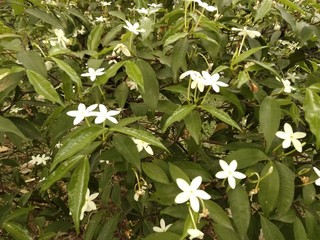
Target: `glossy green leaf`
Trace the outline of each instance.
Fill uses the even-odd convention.
[[[29,233],[28,230],[19,224],[12,222],[4,222],[2,225],[2,226],[5,230],[7,232],[15,239],[18,240],[32,240],[32,238]]]
[[[236,233],[230,230],[230,228],[226,228],[226,227],[218,223],[213,225],[215,231],[218,237],[218,239],[225,240],[238,240],[240,239]]]
[[[189,213],[188,211],[188,207],[184,204],[178,204],[180,205],[175,205],[169,206],[161,210],[160,214],[163,215],[167,215],[175,218],[182,219],[186,219]]]
[[[179,107],[174,111],[172,115],[168,117],[162,129],[163,132],[165,132],[170,125],[177,121],[181,121],[182,120],[196,108],[196,105],[195,105],[189,104],[191,105],[183,105]]]
[[[308,209],[305,209],[305,214],[304,216],[305,224],[307,232],[308,239],[313,240],[318,240],[320,235],[319,220],[319,215],[315,212]]]
[[[177,82],[178,74],[180,67],[184,64],[187,52],[188,44],[188,39],[186,38],[179,40],[175,45],[172,52],[171,59],[171,65],[173,76],[173,82],[175,83]]]
[[[141,165],[140,160],[139,153],[135,144],[130,138],[124,135],[120,134],[117,134],[113,136],[113,141],[117,150],[121,154],[124,159],[133,165],[133,167],[134,167],[140,171],[141,171]]]
[[[233,231],[233,227],[229,218],[225,211],[216,203],[213,201],[210,200],[205,202],[205,206],[209,211],[209,216],[215,223],[219,224],[224,227],[228,229],[230,230],[228,231]]]
[[[113,65],[105,71],[105,73],[100,77],[96,79],[94,83],[95,85],[99,85],[107,83],[108,80],[116,75],[118,71],[125,63],[126,62],[117,62],[117,63]]]
[[[174,164],[173,163],[169,163],[169,170],[172,180],[175,182],[177,178],[180,178],[184,180],[189,183],[190,183],[189,177],[187,175],[183,170]]]
[[[164,44],[164,47],[173,43],[181,39],[185,39],[185,37],[189,34],[187,33],[177,33],[167,38]]]
[[[142,90],[144,93],[144,81],[142,73],[139,67],[132,61],[127,61],[125,64],[126,74],[127,72],[128,77],[136,83]]]
[[[48,13],[39,9],[35,8],[28,8],[30,9],[26,9],[25,12],[37,18],[38,18],[44,22],[45,22],[52,25],[52,26],[56,28],[63,29],[63,27],[60,20],[51,14]]]
[[[258,149],[254,148],[244,148],[239,150],[231,152],[225,159],[229,164],[232,160],[237,160],[238,164],[238,167],[236,168],[241,169],[246,168],[254,165],[260,161],[270,160],[269,159],[269,158],[265,153]]]
[[[254,21],[255,22],[259,20],[264,18],[269,11],[271,10],[272,4],[272,0],[263,0],[259,5],[257,9],[257,10]]]
[[[127,98],[129,94],[129,88],[126,82],[122,82],[119,86],[118,85],[115,91],[115,97],[118,103],[119,107],[119,108],[123,109],[127,101]]]
[[[271,213],[276,207],[279,195],[280,185],[280,179],[279,174],[277,169],[272,162],[269,162],[263,169],[260,176],[264,176],[269,171],[270,167],[274,167],[272,173],[265,178],[260,182],[260,190],[258,193],[259,202],[265,216],[268,217]]]
[[[266,151],[268,151],[275,137],[275,135],[279,128],[281,115],[281,111],[280,107],[278,103],[274,98],[270,97],[266,97],[262,102],[260,107],[259,114],[259,119],[261,127],[261,129],[264,135],[266,142]]]
[[[170,182],[166,174],[162,168],[161,168],[157,165],[153,163],[145,162],[147,163],[142,163],[142,168],[144,173],[150,178],[158,182],[166,184],[169,184]]]
[[[233,66],[238,63],[243,61],[249,57],[253,54],[261,50],[262,49],[268,47],[266,46],[258,46],[260,47],[256,47],[251,49],[247,51],[242,53],[238,56],[231,62],[231,66]]]
[[[61,100],[58,94],[50,82],[40,74],[31,70],[27,70],[27,75],[30,82],[33,86],[36,92],[40,95],[42,95],[47,99],[53,102],[57,103],[61,105],[64,105]]]
[[[265,240],[285,240],[285,239],[278,228],[271,222],[267,219],[261,215],[260,214],[260,219],[263,235]]]
[[[10,117],[9,120],[21,131],[24,136],[30,139],[42,140],[42,137],[41,133],[37,125],[33,124],[29,121],[26,119],[18,117]]]
[[[302,191],[303,201],[305,205],[309,206],[315,202],[317,193],[316,192],[315,186],[312,184],[308,184],[310,185],[305,185],[302,187]]]
[[[279,192],[280,193],[277,201],[277,205],[278,209],[277,212],[277,216],[280,217],[284,215],[291,207],[292,203],[294,199],[295,183],[294,185],[295,175],[287,166],[279,162],[276,162],[275,165],[278,171],[280,179],[279,180],[280,185]]]
[[[25,140],[27,139],[21,131],[17,128],[15,124],[14,124],[8,119],[1,116],[0,117],[0,132],[3,132],[12,133],[20,137]]]
[[[85,160],[81,161],[79,165],[72,174],[70,182],[68,186],[68,197],[69,207],[75,226],[76,231],[79,235],[80,227],[80,219],[81,211],[85,201],[85,196],[87,191],[89,179],[90,172],[90,168],[88,159],[83,159]]]
[[[84,161],[85,156],[81,155],[77,155],[68,159],[61,164],[52,172],[49,175],[45,180],[41,186],[41,191],[44,191],[48,189],[49,187],[62,178],[72,169],[81,161]]]
[[[83,235],[84,240],[92,240],[99,230],[101,226],[100,223],[103,218],[107,215],[107,210],[99,210],[98,212],[91,217],[84,233],[84,237]]]
[[[295,221],[293,223],[293,228],[295,239],[307,239],[307,234],[304,226],[300,219],[296,216]]]
[[[139,139],[146,142],[150,144],[158,147],[169,152],[167,148],[161,143],[159,139],[158,139],[150,133],[142,130],[131,128],[115,126],[111,128],[110,131],[113,131],[125,134],[132,137]]]
[[[193,111],[185,117],[184,120],[186,127],[190,134],[197,144],[201,143],[200,142],[201,128],[202,121],[201,123],[201,118],[199,112],[195,111]]]
[[[223,122],[240,130],[241,132],[241,129],[237,123],[226,113],[223,111],[216,108],[212,106],[207,106],[202,105],[200,108],[210,113],[212,116],[217,118]]]
[[[102,24],[98,24],[100,25],[96,25],[91,31],[88,37],[87,44],[88,51],[89,50],[97,50],[98,47],[101,41],[102,34],[104,30],[104,25]]]
[[[60,148],[56,154],[51,167],[51,170],[54,169],[57,164],[71,157],[95,140],[96,138],[108,130],[100,127],[92,126],[94,127],[82,127],[75,130],[68,134],[64,139],[62,143],[62,147]]]
[[[168,232],[165,232],[161,233],[153,233],[147,236],[144,240],[181,240],[180,236],[174,233]]]
[[[66,73],[70,78],[71,80],[77,84],[77,86],[82,86],[82,84],[81,80],[75,70],[68,64],[66,62],[56,58],[52,57],[52,58],[56,63],[60,69]]]
[[[320,98],[316,93],[309,89],[307,89],[305,98],[304,103],[305,117],[310,127],[311,132],[315,135],[316,139],[316,148],[319,149],[320,147],[320,134],[319,136],[320,128]]]
[[[41,57],[39,53],[33,50],[31,50],[27,51],[20,52],[17,54],[17,58],[27,70],[31,70],[40,74],[44,77],[46,78],[47,76],[47,72],[43,58]]]

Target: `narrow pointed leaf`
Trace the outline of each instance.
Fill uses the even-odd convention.
[[[31,206],[32,207],[21,208],[17,208],[19,209],[15,210],[6,216],[5,221],[9,221],[16,218],[27,214],[31,211],[35,209],[35,207]]]
[[[272,6],[272,0],[264,0],[260,3],[262,4],[259,4],[256,14],[254,21],[255,22],[259,20],[264,18],[265,16],[270,10]]]
[[[233,227],[229,218],[224,210],[217,204],[213,201],[207,201],[205,202],[205,206],[209,211],[209,216],[215,223],[219,224],[224,227],[232,231],[233,231]]]
[[[98,127],[92,126],[94,127],[89,127],[79,128],[73,131],[67,135],[64,139],[62,143],[63,144],[56,154],[51,167],[51,170],[54,169],[57,164],[71,157],[94,141],[96,138],[108,130],[100,127]]]
[[[88,51],[89,50],[97,50],[98,47],[101,41],[102,34],[104,29],[104,25],[102,24],[95,26],[90,33],[88,37],[87,44]]]
[[[15,239],[18,240],[32,240],[32,238],[26,228],[25,228],[19,224],[12,222],[7,221],[9,222],[3,222],[2,226],[5,230],[7,232]]]
[[[30,82],[33,86],[36,92],[40,95],[42,95],[47,99],[53,102],[57,103],[61,105],[64,105],[61,100],[58,94],[50,82],[40,74],[36,72],[31,70],[27,70],[27,75]]]
[[[190,183],[190,181],[188,175],[180,168],[174,164],[170,163],[169,164],[169,170],[172,180],[175,182],[177,178],[180,178],[184,180],[189,183]]]
[[[40,74],[44,77],[46,78],[47,76],[47,72],[44,60],[43,59],[38,52],[34,51],[35,50],[30,50],[28,51],[24,51],[17,53],[17,58],[27,70],[31,70],[36,72]]]
[[[196,108],[196,105],[191,105],[191,104],[189,105],[185,105],[181,106],[177,109],[175,110],[171,116],[169,116],[164,125],[162,129],[163,132],[165,132],[169,126],[173,123],[177,121],[181,121],[182,120]]]
[[[172,52],[171,59],[171,65],[173,76],[173,82],[176,83],[180,67],[184,64],[187,52],[188,44],[188,39],[186,38],[182,38],[184,39],[180,39],[175,45]]]
[[[271,222],[261,215],[260,214],[260,218],[263,235],[265,240],[285,240],[285,239],[279,229]]]
[[[142,73],[139,67],[132,61],[127,61],[125,64],[125,66],[126,72],[130,79],[134,81],[142,90],[144,93],[144,81]]]
[[[260,47],[256,47],[249,50],[243,53],[242,53],[238,56],[232,61],[231,66],[233,66],[238,63],[243,61],[249,57],[253,54],[261,50],[262,49],[268,47],[266,46],[258,46]]]
[[[158,182],[166,184],[169,184],[170,182],[165,172],[160,167],[153,163],[142,163],[142,168],[144,173],[150,178]]]
[[[27,139],[19,129],[8,119],[1,116],[0,117],[0,132],[5,132],[9,133],[9,132],[14,134],[20,137],[25,140]]]
[[[107,83],[108,80],[116,75],[118,71],[125,63],[126,62],[119,62],[113,65],[105,71],[105,73],[100,77],[96,79],[94,83],[95,85],[99,85]]]
[[[217,118],[223,122],[240,130],[241,132],[241,129],[237,123],[226,113],[223,111],[216,108],[212,106],[201,106],[199,107],[208,112],[213,116]]]
[[[84,159],[75,170],[72,175],[71,178],[70,182],[68,186],[68,193],[69,207],[75,226],[76,232],[79,233],[80,229],[80,219],[81,211],[85,201],[85,196],[87,191],[89,179],[90,169],[89,163],[88,159]]]
[[[199,112],[195,111],[193,111],[183,119],[186,125],[186,127],[190,134],[197,144],[201,143],[200,142],[201,128],[202,121],[201,123],[201,118]]]
[[[296,216],[296,217],[293,223],[293,228],[295,239],[307,239],[307,236],[305,228],[303,224],[300,219]]]
[[[59,68],[67,74],[73,82],[74,82],[79,86],[81,86],[81,80],[76,72],[70,65],[63,61],[53,57],[51,58],[55,61]]]

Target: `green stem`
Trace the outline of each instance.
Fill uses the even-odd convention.
[[[192,222],[195,229],[197,229],[196,223],[194,218],[193,213],[190,206],[188,208]]]
[[[209,95],[210,90],[210,86],[207,90],[205,95],[202,101],[201,102],[201,106],[205,101],[206,100],[208,93]]]

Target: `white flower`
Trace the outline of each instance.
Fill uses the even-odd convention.
[[[200,6],[206,9],[207,11],[212,12],[216,11],[217,9],[216,7],[208,5],[207,3],[203,2],[200,0],[196,0],[196,1],[199,5]]]
[[[172,224],[170,224],[166,226],[165,223],[164,219],[161,219],[160,222],[160,227],[155,226],[154,228],[153,226],[153,230],[156,232],[165,232],[170,228]]]
[[[55,147],[59,149],[60,148],[61,148],[63,144],[59,141],[56,145],[55,143]]]
[[[237,35],[248,36],[251,38],[260,37],[261,35],[261,33],[257,31],[253,30],[248,30],[246,26],[242,29],[237,28],[233,27],[230,29],[234,31],[239,31],[239,34]]]
[[[147,188],[148,187],[144,185],[142,186],[141,187],[141,188],[135,191],[134,198],[135,201],[138,201],[140,197],[141,196],[145,195],[146,191],[145,191]]]
[[[202,75],[198,72],[193,70],[189,70],[180,75],[180,79],[182,79],[186,77],[187,76],[191,76],[189,77],[193,80],[191,84],[191,89],[195,89],[197,87],[201,93],[202,91],[203,93],[205,84],[204,83],[205,81]]]
[[[99,3],[103,6],[109,6],[113,3],[110,1],[111,2],[106,2],[104,1]]]
[[[101,23],[105,22],[106,18],[105,18],[102,16],[98,17],[96,17],[95,22],[101,22]]]
[[[22,108],[20,108],[14,105],[14,107],[13,105],[10,109],[10,113],[17,113],[22,110],[24,109]]]
[[[126,19],[125,24],[126,22],[126,26],[122,26],[125,28],[136,35],[138,35],[140,33],[145,32],[145,29],[139,29],[139,23],[134,23],[133,25],[128,21]]]
[[[86,194],[85,198],[85,202],[83,206],[81,211],[80,220],[82,220],[84,216],[84,212],[85,212],[88,211],[86,212],[92,211],[97,209],[96,204],[91,200],[94,200],[99,194],[100,193],[95,193],[91,195],[90,196],[90,191],[88,188]]]
[[[49,61],[46,61],[45,64],[46,70],[49,71],[51,70],[53,66],[53,62]]]
[[[29,163],[35,165],[33,164],[39,165],[41,164],[46,165],[46,161],[50,159],[50,157],[48,157],[44,154],[43,153],[41,157],[39,153],[37,156],[32,156],[32,158],[29,162]]]
[[[90,77],[90,80],[93,81],[95,80],[97,76],[100,76],[104,74],[104,68],[100,68],[96,70],[92,68],[89,68],[88,71],[88,73],[85,73],[81,74],[81,76],[86,77]]]
[[[92,115],[96,116],[95,120],[95,124],[99,124],[103,122],[107,119],[113,123],[117,124],[118,123],[117,119],[112,116],[119,115],[120,111],[112,110],[108,111],[106,107],[104,105],[100,104],[99,105],[99,112],[92,112]]]
[[[175,202],[179,204],[183,203],[189,200],[190,202],[191,207],[195,212],[199,212],[200,207],[199,200],[198,198],[206,200],[210,199],[211,197],[209,194],[202,190],[197,189],[200,187],[200,186],[202,182],[202,178],[203,177],[199,176],[195,178],[194,178],[191,183],[190,185],[184,180],[180,178],[175,179],[178,186],[183,192],[179,193],[175,198]]]
[[[161,8],[162,6],[161,2],[160,4],[153,3],[151,4],[147,4],[149,7],[154,8]]]
[[[281,79],[282,82],[284,86],[284,90],[283,91],[287,93],[291,93],[292,90],[296,90],[295,89],[294,87],[291,87],[291,82],[288,80],[283,80]]]
[[[139,152],[140,152],[144,149],[148,154],[152,155],[154,154],[152,149],[150,145],[149,147],[149,143],[146,142],[139,139],[133,138],[132,139],[135,144],[136,144],[138,151]]]
[[[320,170],[315,167],[313,167],[314,170],[318,176],[318,178],[315,182],[316,185],[319,186],[320,186]]]
[[[230,164],[228,166],[228,163],[223,160],[219,160],[219,163],[223,171],[221,171],[217,172],[215,176],[220,179],[228,179],[228,183],[231,188],[234,189],[236,185],[236,181],[235,178],[239,179],[243,179],[246,178],[246,175],[240,172],[236,171],[235,171],[237,167],[237,162],[236,160],[232,160]]]
[[[190,236],[189,237],[190,240],[195,239],[193,238],[203,239],[204,233],[197,229],[188,229],[187,232]]]
[[[294,147],[298,152],[302,152],[302,145],[300,141],[296,139],[304,138],[306,135],[306,133],[302,132],[296,132],[294,133],[292,128],[290,124],[286,123],[284,125],[284,131],[280,131],[276,132],[276,136],[279,138],[284,139],[283,143],[282,141],[282,146],[283,148],[287,148],[290,147],[291,143],[292,143]]]
[[[202,75],[204,79],[204,85],[211,85],[213,90],[216,92],[218,92],[220,91],[220,87],[226,87],[229,85],[221,81],[219,81],[220,75],[217,73],[213,74],[215,75],[210,75],[208,72],[204,71],[202,71]]]
[[[69,39],[66,38],[63,30],[61,29],[54,29],[54,32],[56,36],[56,38],[51,38],[50,43],[53,47],[54,46],[58,44],[63,47],[66,48],[66,45],[69,44]]]
[[[73,124],[76,125],[80,123],[85,117],[93,116],[92,112],[98,105],[99,104],[94,104],[90,106],[87,109],[86,106],[82,103],[81,102],[78,106],[78,110],[76,110],[68,111],[67,114],[68,116],[75,117]]]
[[[117,54],[118,56],[120,53],[121,51],[125,56],[130,57],[131,55],[130,51],[129,50],[126,45],[125,45],[121,43],[119,44],[118,44],[114,47],[112,55],[113,55],[113,56]]]

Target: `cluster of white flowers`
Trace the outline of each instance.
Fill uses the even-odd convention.
[[[148,4],[149,8],[144,8],[136,9],[136,10],[139,14],[149,16],[157,12],[161,9],[162,5],[163,4],[158,4],[152,3],[154,4]]]
[[[201,73],[193,70],[189,70],[180,75],[180,79],[182,79],[189,75],[192,80],[191,87],[191,89],[195,89],[197,87],[200,92],[203,92],[205,86],[211,86],[212,88],[215,92],[219,92],[220,91],[220,87],[226,87],[229,85],[221,81],[219,81],[220,75],[217,73],[211,75],[206,71],[202,71]]]
[[[65,34],[63,30],[61,29],[54,29],[54,34],[55,32],[56,37],[50,38],[49,41],[52,47],[53,46],[59,46],[64,48],[68,47],[67,46],[70,42],[70,40],[69,39],[65,37]]]
[[[82,102],[78,106],[78,110],[72,110],[67,112],[67,115],[72,116],[70,117],[75,117],[73,124],[76,125],[78,124],[87,117],[91,117],[92,116],[96,117],[94,122],[96,123],[94,124],[99,124],[105,121],[106,119],[116,124],[118,123],[117,119],[113,117],[120,113],[120,111],[114,110],[107,111],[107,107],[101,104],[95,104],[91,105],[87,108]],[[99,107],[99,112],[96,111],[92,111]]]
[[[43,154],[40,156],[40,154],[39,154],[35,156],[32,156],[30,161],[21,165],[20,169],[20,173],[25,174],[26,174],[32,171],[32,169],[36,166],[34,165],[39,165],[41,164],[46,165],[46,163],[50,158],[50,157]]]

